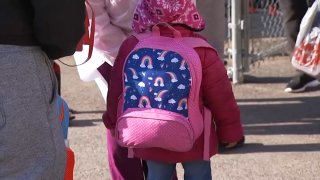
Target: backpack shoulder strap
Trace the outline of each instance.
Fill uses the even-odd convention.
[[[204,107],[203,111],[204,123],[204,140],[203,155],[203,159],[205,160],[209,160],[210,158],[210,137],[212,120],[212,116],[211,112],[208,108]],[[181,38],[181,42],[182,42],[188,45],[193,48],[202,47],[204,47],[212,49],[212,50],[216,51],[207,41],[201,38],[191,37],[185,37]]]

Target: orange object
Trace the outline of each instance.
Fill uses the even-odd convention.
[[[67,147],[66,150],[67,159],[66,168],[64,180],[73,180],[73,176],[75,161],[75,157],[74,153],[71,149]]]
[[[58,95],[58,100],[59,120],[61,124],[63,132],[65,142],[66,154],[66,164],[64,178],[66,180],[73,180],[73,174],[75,161],[75,157],[74,153],[72,149],[70,149],[68,141],[68,137],[69,119],[69,109],[67,103],[59,96]]]

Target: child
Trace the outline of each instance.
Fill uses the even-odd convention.
[[[231,85],[229,81],[223,64],[216,51],[211,48],[200,47],[195,49],[200,58],[202,67],[202,77],[201,88],[199,92],[201,100],[200,106],[204,105],[209,108],[213,116],[215,126],[212,124],[210,139],[210,157],[217,153],[218,146],[218,142],[224,142],[227,148],[233,147],[243,143],[244,138],[243,131],[240,120],[240,114],[233,94]],[[144,33],[148,31],[155,25],[161,22],[169,23],[172,26],[184,37],[194,37],[203,38],[193,32],[203,30],[205,25],[194,4],[189,0],[141,0],[141,4],[138,5],[134,15],[133,28],[136,33]],[[178,152],[155,148],[144,149],[134,152],[134,155],[147,161],[148,171],[148,179],[171,179],[174,173],[176,163],[182,163],[185,171],[185,180],[191,179],[212,180],[211,173],[210,161],[203,160],[204,135],[201,135],[196,141],[191,150],[186,152]],[[131,36],[123,42],[111,73],[110,86],[107,98],[107,112],[104,113],[103,119],[107,128],[114,132],[118,114],[117,110],[119,98],[123,91],[122,79],[124,63],[128,55],[138,42],[136,36]],[[165,26],[159,26],[160,30],[161,36],[173,37],[173,30]],[[199,119],[199,122],[204,120]]]

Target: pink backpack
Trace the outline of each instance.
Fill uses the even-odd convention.
[[[131,52],[125,61],[123,72],[123,93],[119,100],[118,113],[118,118],[116,128],[116,138],[119,145],[129,148],[128,156],[133,158],[134,148],[150,148],[155,147],[178,152],[185,152],[191,150],[198,137],[204,132],[205,136],[204,159],[209,159],[209,140],[211,124],[211,113],[209,110],[200,108],[200,103],[199,94],[202,77],[202,68],[198,53],[193,49],[196,47],[206,47],[213,48],[204,40],[199,38],[185,37],[181,37],[180,33],[169,25],[167,26],[173,30],[174,38],[162,36],[160,34],[159,28],[155,25],[151,33],[147,33],[135,35],[139,42]]]

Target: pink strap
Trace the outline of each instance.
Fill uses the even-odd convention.
[[[212,116],[211,112],[208,108],[204,107],[203,115],[204,117],[204,144],[203,159],[206,160],[210,160],[210,136],[211,130]],[[205,47],[210,48],[216,51],[208,42],[200,38],[190,37],[184,37],[180,39],[181,41],[182,42],[194,48],[199,47]]]
[[[209,160],[210,158],[210,136],[211,128],[212,116],[211,112],[208,108],[204,107],[204,146],[203,159],[205,160]]]
[[[212,116],[211,112],[208,108],[204,107],[204,146],[203,159],[206,160],[210,160],[210,136],[211,130]],[[180,39],[181,41],[182,42],[194,48],[199,47],[205,47],[210,48],[216,51],[208,42],[200,38],[190,37],[184,37]]]
[[[128,148],[128,158],[133,158],[134,157],[134,153],[133,148]]]

